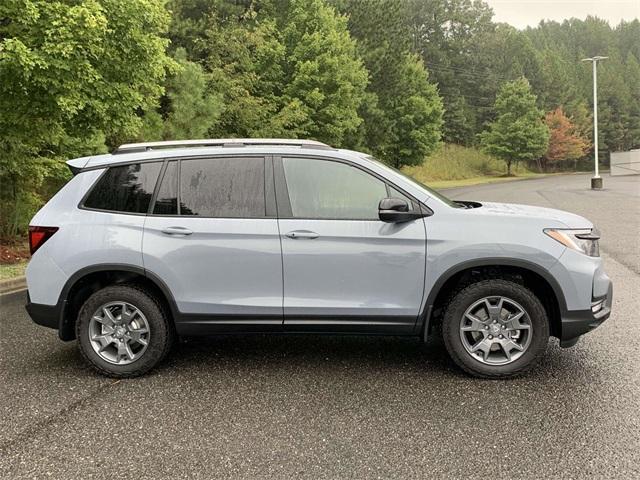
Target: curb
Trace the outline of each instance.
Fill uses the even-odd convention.
[[[23,276],[5,280],[0,280],[0,294],[12,293],[18,291],[23,290],[27,288],[26,279],[25,275]]]

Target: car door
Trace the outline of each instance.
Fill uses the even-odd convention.
[[[424,218],[403,223],[385,223],[378,219],[378,204],[381,199],[390,196],[407,198],[413,208],[419,208],[417,204],[380,178],[356,165],[332,159],[296,157],[275,158],[276,187],[283,257],[285,330],[306,330],[402,333],[412,333],[418,316],[424,292],[426,238]]]
[[[272,158],[260,156],[218,157],[172,160],[166,164],[151,212],[145,223],[143,242],[143,259],[145,268],[161,279],[171,291],[179,311],[182,331],[189,331],[184,324],[192,324],[195,330],[199,325],[218,326],[223,330],[270,327],[282,329],[282,272],[280,240],[275,210]]]

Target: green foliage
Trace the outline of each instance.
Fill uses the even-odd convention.
[[[0,9],[0,236],[13,236],[23,231],[34,210],[69,177],[63,159],[104,152],[125,140],[212,137],[296,137],[315,138],[336,145],[368,151],[392,165],[419,165],[432,173],[441,168],[449,179],[458,168],[494,172],[497,156],[508,164],[542,156],[548,135],[541,114],[561,108],[571,121],[571,133],[554,137],[554,152],[567,152],[571,135],[579,137],[587,144],[592,142],[592,81],[590,65],[579,61],[586,56],[607,55],[609,59],[599,64],[599,114],[601,151],[640,148],[640,21],[622,22],[614,28],[599,18],[542,23],[522,31],[492,21],[492,10],[479,0],[57,0],[3,0]],[[479,167],[468,158],[479,153],[453,147],[439,148],[440,141],[471,146],[480,141],[493,156]]]
[[[497,116],[496,120],[490,124],[488,129],[480,134],[480,140],[486,152],[504,160],[507,165],[507,174],[511,175],[511,164],[523,160],[535,160],[544,154],[547,149],[549,140],[549,129],[542,120],[542,111],[536,107],[536,97],[532,94],[529,83],[524,79],[506,83],[501,89],[496,100],[495,108]]]
[[[224,107],[219,120],[208,132],[213,136],[230,137],[300,137],[313,138],[337,145],[347,144],[357,131],[362,121],[357,112],[365,97],[367,72],[357,54],[355,45],[348,32],[346,19],[338,14],[322,0],[253,3],[187,0],[171,2],[176,16],[174,21],[177,31],[174,35],[176,46],[192,47],[191,57],[199,61],[211,75],[209,93],[221,95]]]
[[[441,100],[434,85],[428,81],[428,75],[423,63],[416,55],[411,53],[411,37],[403,22],[407,14],[407,5],[393,0],[346,0],[338,3],[342,9],[350,15],[349,29],[358,41],[359,51],[370,74],[370,82],[366,99],[360,110],[364,123],[358,139],[353,142],[362,149],[368,149],[385,162],[397,166],[421,163],[425,156],[436,148],[441,136],[443,110]]]
[[[500,159],[484,152],[474,147],[466,147],[453,144],[441,144],[433,153],[428,156],[422,164],[414,166],[406,166],[402,168],[403,172],[426,184],[445,181],[470,179],[488,176],[497,177],[504,174],[504,162]],[[524,165],[519,165],[514,168],[514,173],[525,175],[529,173]]]
[[[405,55],[396,86],[396,94],[395,98],[383,105],[385,114],[390,119],[387,142],[382,144],[383,158],[396,167],[404,165],[413,165],[421,163],[426,155],[432,152],[437,146],[441,137],[442,115],[442,104],[434,85],[428,82],[427,75],[422,62],[412,55]]]
[[[591,73],[589,65],[579,62],[582,57],[607,54],[611,59],[599,65],[603,76],[599,86],[601,109],[600,148],[607,150],[625,150],[639,145],[640,136],[636,134],[640,108],[634,62],[640,61],[640,21],[622,22],[614,29],[601,19],[589,17],[585,20],[572,19],[564,22],[543,22],[538,26],[521,32],[507,25],[492,22],[492,12],[485,2],[468,0],[405,0],[398,2],[383,0],[333,0],[350,18],[350,30],[359,41],[359,50],[372,76],[370,90],[383,97],[388,87],[372,88],[379,80],[375,78],[385,66],[393,64],[393,56],[380,55],[389,44],[393,53],[409,49],[420,56],[430,73],[430,81],[436,84],[444,105],[443,137],[445,141],[468,145],[477,141],[477,135],[496,116],[493,107],[500,86],[523,76],[528,79],[537,98],[537,106],[547,112],[562,107],[573,119],[585,104],[591,110]],[[378,130],[382,129],[384,116],[371,116]],[[370,57],[381,59],[382,69],[370,61]],[[375,112],[379,104],[373,102],[368,111]]]
[[[580,104],[586,101],[589,110],[593,110],[592,97],[592,70],[590,62],[579,62],[583,58],[601,54],[610,58],[598,64],[599,138],[600,150],[617,151],[640,147],[640,132],[638,128],[640,120],[640,90],[637,86],[640,81],[637,65],[640,58],[640,23],[637,19],[630,22],[622,22],[613,29],[606,21],[588,16],[586,20],[573,19],[562,22],[541,22],[538,27],[523,32],[531,41],[535,49],[547,56],[552,52],[555,65],[549,66],[544,61],[542,73],[545,80],[541,85],[534,85],[534,90],[539,96],[543,108],[548,111],[562,106],[575,122],[579,123],[578,117],[582,117]],[[587,132],[592,142],[592,132]]]
[[[357,113],[364,96],[364,92],[368,79],[366,70],[357,55],[355,45],[347,29],[347,19],[339,15],[322,0],[292,0],[284,22],[282,38],[285,50],[283,70],[285,74],[285,85],[283,91],[284,108],[297,108],[304,114],[297,123],[296,134],[342,145],[346,136],[355,132],[362,120]]]
[[[142,123],[136,112],[153,106],[162,92],[162,81],[169,63],[165,54],[166,42],[160,35],[166,31],[169,19],[161,0],[91,0],[83,2],[38,0],[5,0],[0,6],[0,130],[0,156],[1,210],[0,235],[13,236],[23,230],[27,219],[42,201],[41,188],[46,179],[64,177],[60,161],[72,153],[95,153],[95,141],[99,138],[111,145],[120,139],[135,136]]]
[[[144,119],[144,125],[141,137],[147,140],[158,140],[198,138],[206,137],[208,130],[215,125],[223,109],[222,100],[222,95],[208,91],[209,76],[199,64],[187,60],[185,50],[180,48],[173,54],[179,68],[166,79],[165,95],[161,100],[161,108],[146,113]]]
[[[413,49],[422,59],[430,73],[433,82],[437,84],[444,103],[444,121],[443,136],[445,141],[468,145],[472,143],[477,129],[478,106],[488,108],[493,100],[490,93],[478,90],[486,87],[493,88],[501,83],[484,78],[488,74],[493,74],[496,70],[485,71],[480,67],[475,67],[474,62],[483,51],[478,49],[479,38],[485,38],[494,32],[496,26],[491,21],[492,11],[484,2],[465,0],[448,1],[442,0],[405,0],[407,30],[411,32]]]

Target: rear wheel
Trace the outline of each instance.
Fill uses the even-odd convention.
[[[546,312],[540,301],[529,289],[515,282],[499,279],[489,279],[472,284],[464,288],[452,297],[446,309],[443,321],[443,335],[446,347],[454,362],[466,371],[478,377],[491,378],[500,378],[516,376],[525,372],[535,365],[545,351],[549,336],[549,327]]]
[[[173,338],[173,332],[166,313],[153,296],[141,288],[133,285],[114,285],[98,291],[87,300],[80,310],[77,325],[77,337],[80,350],[87,361],[100,373],[108,376],[120,378],[132,377],[144,374],[160,362],[169,351]]]

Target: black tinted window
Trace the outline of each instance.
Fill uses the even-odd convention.
[[[211,217],[265,217],[264,170],[264,160],[260,158],[209,158],[205,159],[184,160],[181,162],[180,185],[180,215],[197,215]]]
[[[178,212],[177,208],[178,186],[178,164],[176,160],[169,162],[160,186],[154,207],[153,214],[168,215],[176,215]]]
[[[137,213],[146,213],[151,199],[162,164],[158,162],[110,167],[100,178],[85,201],[84,206],[90,208],[120,212]]]

